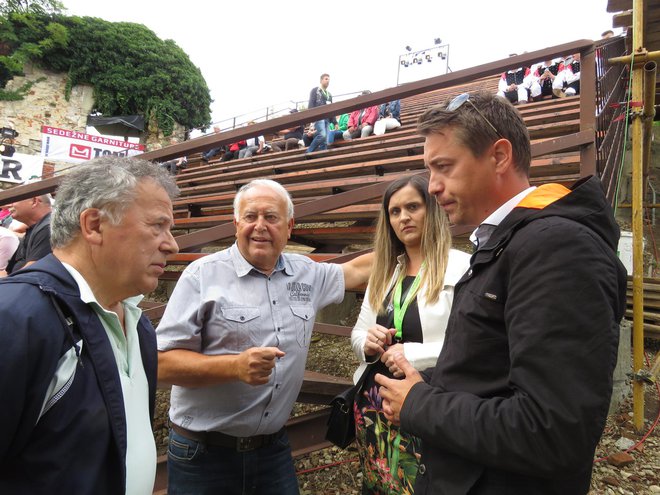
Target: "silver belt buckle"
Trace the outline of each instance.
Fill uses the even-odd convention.
[[[238,437],[236,448],[237,452],[243,452],[250,451],[255,449],[254,441],[254,437]]]

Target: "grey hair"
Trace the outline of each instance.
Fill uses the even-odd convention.
[[[240,201],[244,193],[250,189],[261,186],[270,188],[283,198],[286,202],[287,206],[287,221],[294,217],[294,206],[290,194],[280,183],[269,179],[256,179],[242,186],[234,197],[233,207],[235,220],[239,222],[239,211]]]
[[[142,159],[108,155],[80,164],[64,176],[57,190],[56,200],[51,220],[51,244],[54,249],[68,245],[80,232],[80,216],[83,211],[90,208],[96,208],[114,225],[120,224],[125,210],[136,200],[136,189],[142,180],[151,180],[164,189],[172,200],[179,195],[179,190],[170,174],[158,165]]]

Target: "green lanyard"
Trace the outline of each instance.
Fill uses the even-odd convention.
[[[407,292],[403,306],[401,306],[402,286],[403,278],[399,281],[395,288],[394,297],[394,327],[396,330],[395,339],[400,341],[402,337],[402,323],[406,312],[410,303],[420,284],[421,278],[421,268]]]

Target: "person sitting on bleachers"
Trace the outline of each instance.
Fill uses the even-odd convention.
[[[350,114],[346,113],[336,117],[337,124],[331,123],[327,141],[329,146],[333,144],[335,140],[339,139],[343,139],[343,134],[348,128],[349,115]]]
[[[263,135],[258,135],[260,136],[255,136],[246,140],[246,146],[238,151],[238,158],[248,158],[255,154],[260,154],[271,148],[266,143],[265,139]],[[251,121],[248,124],[248,126],[254,125],[257,122]]]
[[[566,58],[558,75],[556,81],[559,80],[554,87],[554,94],[559,97],[572,96],[580,93],[580,54],[576,53]]]
[[[304,125],[301,125],[281,130],[276,133],[283,139],[277,141],[271,142],[270,145],[273,152],[278,152],[282,151],[282,148],[287,151],[291,149],[299,149],[299,142],[303,139],[304,129]],[[290,109],[291,114],[299,112],[296,109]]]
[[[188,163],[186,155],[164,162],[158,164],[172,175],[177,175],[180,170],[186,168]],[[174,145],[178,143],[178,141],[175,137],[170,140],[170,145]]]
[[[246,140],[241,140],[230,144],[227,151],[225,152],[219,162],[224,162],[229,161],[235,159],[239,157],[240,150],[241,150],[247,146]]]
[[[179,171],[187,167],[188,162],[187,161],[187,157],[183,156],[175,159],[164,162],[159,164],[162,168],[166,169],[169,173],[173,175],[177,175]]]
[[[379,117],[374,126],[374,135],[382,135],[387,131],[401,127],[400,114],[400,100],[397,99],[383,104],[379,108]]]
[[[364,108],[353,111],[350,115],[348,124],[348,128],[343,134],[343,140],[349,140],[360,137],[364,138],[372,134],[374,125],[378,118],[379,114],[379,109],[376,105]],[[362,94],[363,95],[369,94],[372,92],[366,89]]]
[[[309,147],[317,133],[315,125],[315,123],[313,122],[307,125],[304,132],[302,140],[305,147]]]
[[[529,97],[528,91],[530,90],[534,81],[529,67],[518,67],[502,73],[498,86],[498,90],[497,95],[506,98],[514,104],[523,104],[528,103]],[[509,55],[510,57],[517,56],[515,53]]]
[[[561,60],[548,60],[536,66],[533,72],[534,77],[537,78],[541,91],[540,97],[549,96],[553,96],[553,86],[556,80],[559,85],[559,80],[555,79],[563,67]]]
[[[215,156],[224,150],[225,152],[224,147],[220,146],[220,147],[213,148],[207,151],[202,153],[202,155],[201,159],[206,162],[208,162],[211,158]],[[220,133],[221,131],[220,127],[216,126],[215,125],[213,129],[214,133]]]

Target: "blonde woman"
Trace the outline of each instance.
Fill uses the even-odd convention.
[[[355,382],[364,372],[368,373],[355,403],[356,437],[363,473],[362,494],[412,494],[419,463],[419,440],[408,435],[386,420],[382,412],[381,399],[373,378],[377,372],[398,378],[402,375],[392,360],[395,352],[402,352],[417,370],[421,370],[434,365],[442,348],[447,320],[450,312],[454,286],[469,266],[470,255],[451,248],[451,237],[446,216],[428,192],[428,181],[420,176],[412,176],[394,181],[385,192],[379,217],[374,247],[375,258],[360,314],[351,336],[352,348],[361,363],[354,376]]]

